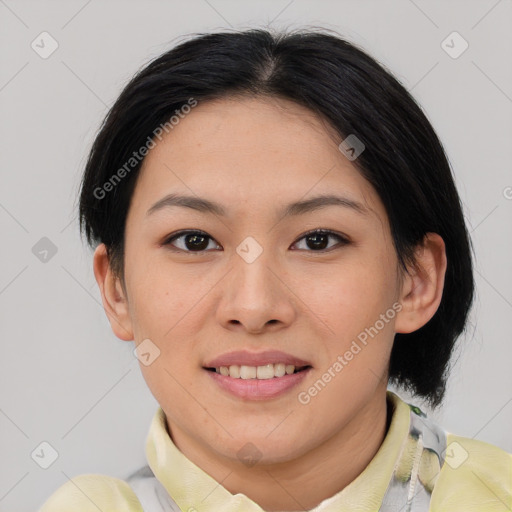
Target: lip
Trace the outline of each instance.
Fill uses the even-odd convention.
[[[241,351],[235,351],[223,354],[204,364],[203,368],[218,368],[222,366],[229,366],[234,365],[243,366],[261,366],[271,364],[283,363],[286,365],[293,365],[297,367],[306,366],[312,366],[311,363],[290,354],[281,351],[271,350],[259,352],[251,352],[243,350]]]
[[[269,379],[249,379],[233,378],[214,372],[208,370],[204,370],[210,377],[221,389],[238,398],[249,400],[265,400],[278,397],[284,394],[300,384],[313,368],[310,367],[299,372]]]

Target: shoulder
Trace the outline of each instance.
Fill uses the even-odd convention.
[[[37,512],[68,512],[72,510],[78,512],[96,512],[100,510],[122,512],[143,512],[141,504],[127,482],[114,477],[98,474],[81,474],[66,482],[53,493]]]
[[[434,487],[432,498],[431,510],[437,512],[462,510],[466,512],[498,512],[512,509],[512,455],[494,445],[481,441],[447,433],[447,440],[445,456],[445,461]]]

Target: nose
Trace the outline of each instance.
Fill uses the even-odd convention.
[[[249,333],[258,334],[270,329],[273,331],[281,329],[291,324],[295,318],[297,309],[296,305],[297,299],[287,283],[285,274],[269,251],[263,251],[255,260],[246,259],[238,254],[234,255],[232,269],[223,281],[222,295],[217,312],[219,322],[227,329],[244,329]]]

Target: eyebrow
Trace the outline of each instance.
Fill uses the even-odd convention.
[[[364,206],[358,202],[349,198],[335,195],[320,195],[312,198],[291,203],[287,205],[278,212],[278,218],[281,218],[300,215],[314,211],[329,206],[338,206],[348,208],[362,215],[367,215],[370,211]],[[160,199],[149,208],[145,215],[148,216],[160,210],[173,207],[182,207],[192,209],[204,213],[214,214],[223,217],[227,217],[227,212],[223,205],[216,202],[203,198],[185,195],[173,194],[169,194]]]

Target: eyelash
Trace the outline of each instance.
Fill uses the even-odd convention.
[[[306,237],[317,234],[324,235],[328,235],[338,239],[342,246],[348,245],[350,242],[347,238],[330,230],[322,229],[315,229],[303,234],[293,245],[294,245]],[[169,246],[175,240],[188,235],[193,234],[203,236],[212,240],[215,240],[205,232],[200,230],[184,230],[171,235],[162,244],[162,246]],[[204,250],[198,251],[194,251],[177,248],[172,249],[172,251],[189,253],[194,254],[200,254],[208,251]],[[306,252],[321,253],[330,252],[334,247],[327,248],[329,249],[313,250],[306,250]]]

